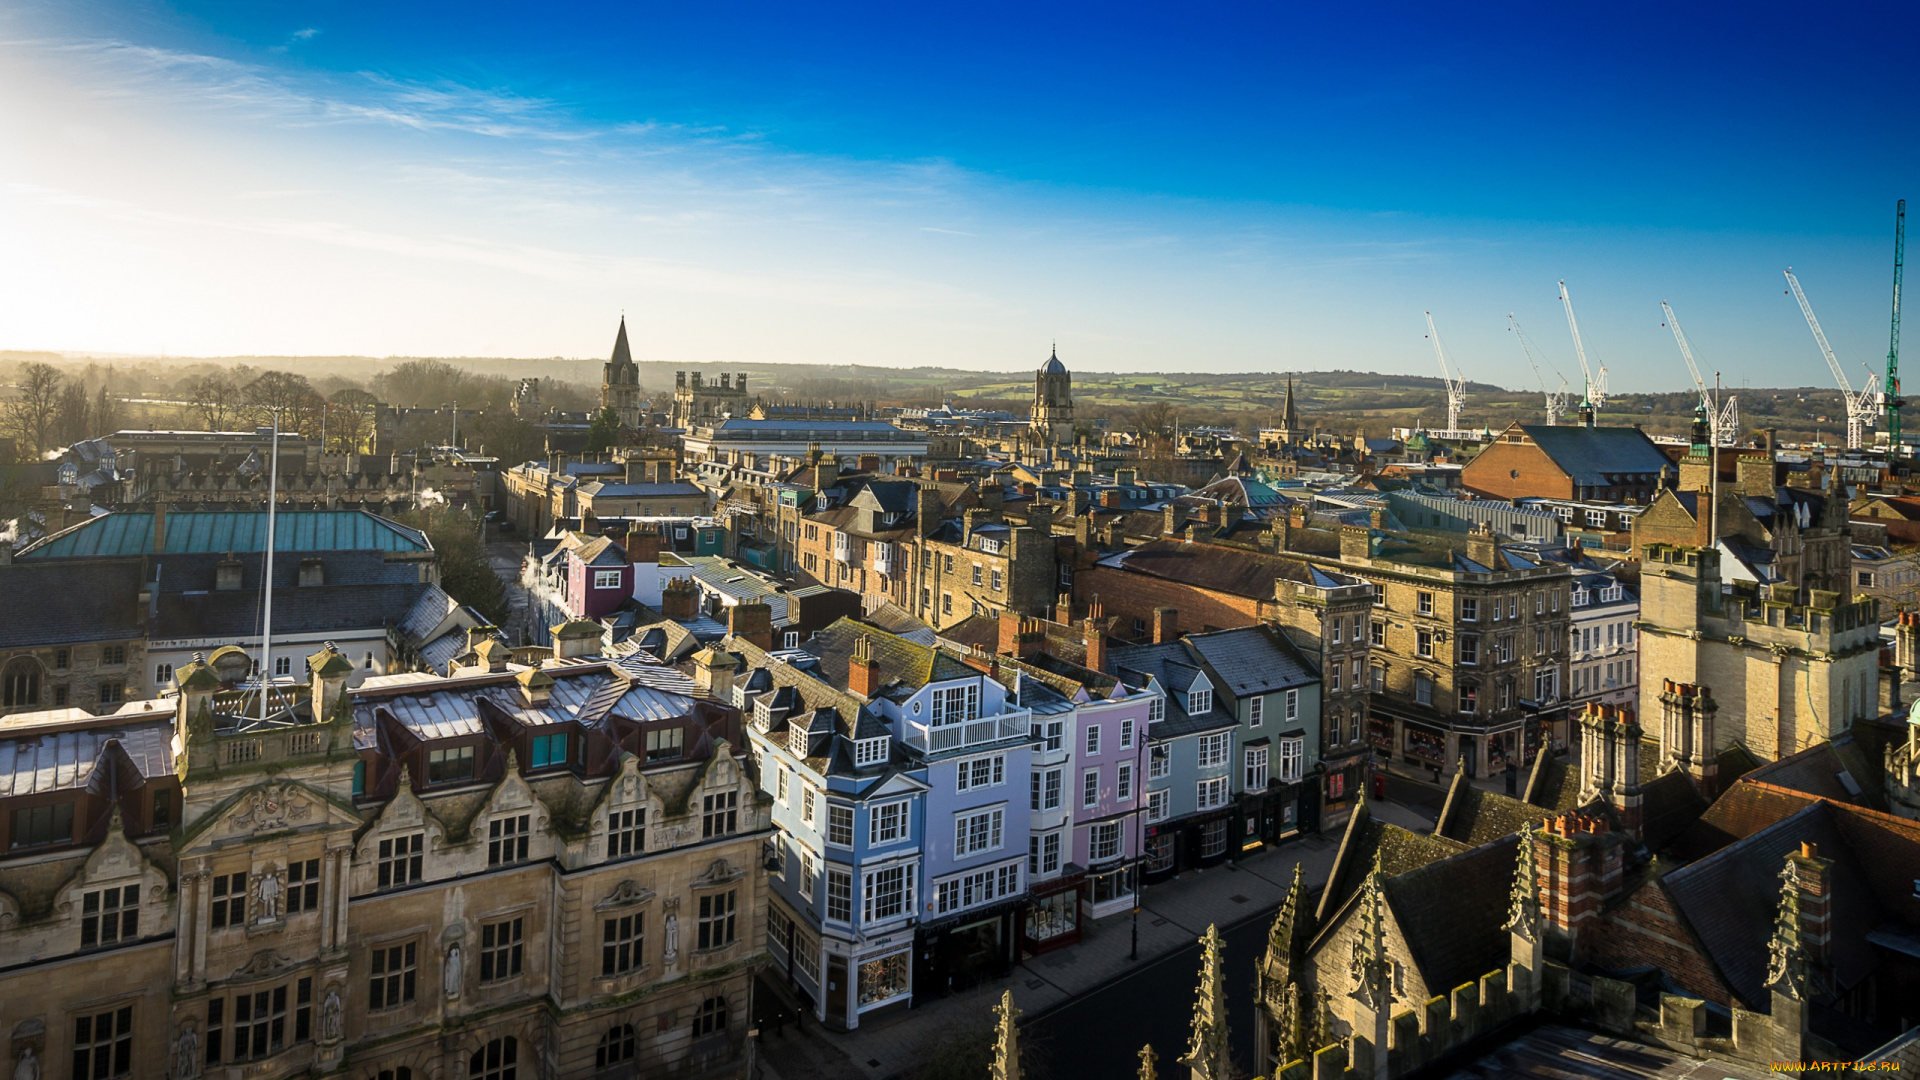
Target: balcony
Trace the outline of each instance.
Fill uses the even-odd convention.
[[[929,755],[969,749],[1009,740],[1030,738],[1031,711],[1019,710],[963,722],[935,726],[911,721],[906,722],[906,743]]]

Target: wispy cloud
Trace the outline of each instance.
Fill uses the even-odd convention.
[[[298,30],[289,36],[293,40],[304,41],[313,38],[321,33],[320,29],[308,27]]]

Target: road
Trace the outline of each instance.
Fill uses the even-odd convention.
[[[1136,1075],[1140,1047],[1150,1042],[1159,1056],[1160,1076],[1185,1075],[1175,1061],[1187,1052],[1200,965],[1200,948],[1197,942],[1091,994],[1076,999],[1022,1026],[1024,1060],[1031,1080],[1073,1080],[1078,1077]],[[1236,1063],[1246,1071],[1253,1061],[1254,1023],[1253,985],[1256,965],[1263,952],[1274,910],[1270,908],[1224,931],[1230,1043]]]
[[[494,572],[504,583],[509,605],[509,615],[500,628],[508,635],[510,645],[528,644],[524,631],[527,625],[529,600],[527,592],[520,582],[521,565],[527,550],[526,542],[516,538],[489,541],[486,546],[489,563]]]

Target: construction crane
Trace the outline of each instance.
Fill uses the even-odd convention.
[[[1447,430],[1438,434],[1442,439],[1470,439],[1472,434],[1459,431],[1459,418],[1465,402],[1464,381],[1454,376],[1448,364],[1430,312],[1425,315],[1430,337],[1443,375],[1448,397],[1448,417]]]
[[[1733,446],[1739,426],[1737,398],[1729,396],[1723,404],[1715,401],[1719,385],[1711,393],[1707,388],[1690,346],[1670,305],[1664,299],[1661,304],[1666,317],[1666,325],[1671,329],[1699,393],[1700,405],[1709,426],[1711,444],[1717,447]]]
[[[1905,201],[1901,198],[1897,205],[1890,343],[1885,376],[1885,384],[1889,456],[1897,455],[1902,436],[1901,409],[1903,404],[1898,373],[1898,357],[1900,322],[1900,305],[1903,269]]]
[[[1586,418],[1590,424],[1593,413],[1597,414],[1607,401],[1607,370],[1603,364],[1598,369],[1597,374],[1591,369],[1564,280],[1559,281],[1560,298],[1565,308],[1578,360],[1580,364],[1585,382],[1583,404],[1583,414],[1590,405],[1591,411]]]
[[[1783,274],[1806,319],[1814,337],[1841,389],[1847,417],[1847,448],[1858,450],[1864,445],[1866,434],[1872,430],[1876,413],[1879,409],[1879,376],[1869,371],[1866,383],[1858,393],[1853,390],[1823,331],[1797,278],[1789,267]]]
[[[1549,360],[1547,365],[1554,370],[1560,381],[1558,390],[1549,388],[1536,358],[1536,351],[1514,314],[1510,313],[1510,330],[1515,333],[1527,358],[1535,373],[1545,397],[1545,408],[1548,426],[1556,426],[1570,405],[1570,395],[1566,392],[1567,380]]]

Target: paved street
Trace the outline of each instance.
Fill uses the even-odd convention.
[[[520,582],[520,568],[527,549],[525,540],[511,538],[490,540],[486,546],[490,566],[505,584],[510,613],[501,629],[506,632],[512,645],[527,644],[525,630],[527,625],[529,597]]]

